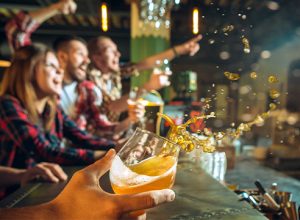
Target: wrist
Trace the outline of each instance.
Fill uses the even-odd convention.
[[[176,49],[175,45],[173,48],[172,46],[173,55],[174,53],[174,58],[180,57],[179,56],[178,49]]]
[[[13,169],[12,173],[11,171],[11,175],[10,179],[13,184],[21,184],[23,178],[26,173],[26,170],[24,169]]]
[[[52,9],[52,11],[58,14],[59,12],[61,15],[62,11],[61,8],[62,3],[61,2],[58,2],[54,3],[48,7],[51,9]]]
[[[58,1],[60,2],[57,2],[51,5],[50,7],[52,7],[53,11],[57,14],[65,14],[64,11],[65,5],[66,3],[62,1]]]

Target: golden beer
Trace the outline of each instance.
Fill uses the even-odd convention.
[[[153,156],[141,161],[141,162],[127,166],[123,162],[117,155],[113,162],[112,167],[110,171],[110,176],[111,184],[113,189],[116,194],[127,194],[138,193],[147,191],[152,190],[157,190],[167,188],[171,188],[173,185],[175,180],[177,161],[177,157],[171,156]]]

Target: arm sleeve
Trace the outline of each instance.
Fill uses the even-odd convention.
[[[114,147],[115,146],[114,142],[104,138],[94,136],[90,134],[83,130],[79,129],[74,121],[72,120],[61,110],[62,115],[63,119],[63,131],[64,135],[67,139],[71,140],[75,147],[80,146],[84,146],[84,148],[92,149],[97,150],[107,150]]]
[[[34,20],[27,12],[23,11],[21,11],[5,25],[5,30],[9,46],[13,52],[17,48],[24,46],[32,44],[31,43],[31,35],[40,25],[40,23]]]
[[[105,133],[113,133],[116,127],[116,123],[114,123],[110,122],[104,114],[102,114],[100,109],[102,102],[102,94],[99,88],[93,83],[89,81],[85,81],[79,85],[78,94],[78,100],[76,104],[77,114],[78,115],[84,115],[89,123],[95,128],[95,130],[104,132]]]
[[[22,151],[26,154],[29,154],[35,158],[39,161],[45,161],[54,162],[58,163],[62,165],[69,165],[88,164],[94,161],[94,155],[93,151],[84,149],[66,148],[62,147],[62,142],[60,138],[53,132],[46,135],[38,126],[32,123],[29,119],[27,114],[20,104],[17,100],[3,100],[3,98],[0,102],[0,126],[5,132],[8,136],[15,144]]]

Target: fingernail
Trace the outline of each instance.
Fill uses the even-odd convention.
[[[63,180],[67,180],[68,178],[68,176],[67,175],[63,175]]]
[[[175,194],[172,190],[167,197],[167,201],[170,202],[174,200],[175,198]]]
[[[113,149],[111,149],[107,152],[106,157],[107,157],[111,158],[115,156],[115,150]]]

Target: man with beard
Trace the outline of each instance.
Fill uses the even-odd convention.
[[[89,66],[88,77],[91,80],[100,88],[103,96],[103,103],[101,107],[102,111],[110,121],[118,121],[120,113],[127,109],[127,101],[129,94],[122,95],[121,92],[122,88],[121,79],[121,74],[133,75],[138,73],[138,71],[151,69],[155,67],[159,67],[162,63],[158,63],[157,61],[162,61],[166,59],[169,61],[181,55],[187,54],[193,56],[200,48],[198,42],[203,37],[199,35],[181,44],[173,47],[162,52],[148,57],[135,64],[130,64],[123,68],[120,67],[119,60],[121,55],[116,44],[108,37],[101,36],[90,40],[88,44],[89,55],[91,60],[91,65]],[[157,90],[165,86],[169,85],[168,77],[168,73],[164,73],[158,78],[155,73],[150,76],[150,80],[144,84],[145,85],[138,90],[138,93],[144,90],[148,91]],[[159,82],[165,82],[161,85]]]
[[[76,120],[79,127],[92,133],[97,135],[100,130],[101,136],[105,135],[107,137],[112,138],[116,135],[126,130],[134,123],[140,120],[144,113],[144,108],[142,105],[138,105],[134,108],[130,108],[128,112],[128,117],[119,122],[112,123],[103,116],[100,111],[100,107],[102,103],[102,94],[100,89],[92,82],[86,80],[86,73],[89,62],[88,52],[85,41],[81,38],[76,36],[65,36],[59,38],[55,41],[53,46],[55,50],[61,67],[64,71],[64,83],[61,96],[61,104],[63,109],[72,119]],[[90,126],[87,127],[87,122]]]

